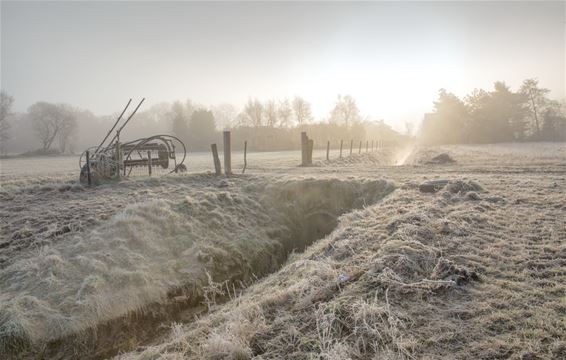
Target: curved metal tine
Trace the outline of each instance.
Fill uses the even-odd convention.
[[[142,99],[135,109],[134,110],[122,125],[117,131],[118,133],[127,125],[130,120],[135,114],[142,104],[144,102],[145,98],[142,98]],[[116,134],[115,136],[111,142],[112,143],[116,137]]]
[[[126,106],[114,124],[98,147],[96,149],[94,153],[94,154],[98,153],[99,150],[104,143],[107,139],[108,137],[117,125],[126,111],[130,104],[132,100],[131,98],[130,98]]]

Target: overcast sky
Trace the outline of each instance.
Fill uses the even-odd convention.
[[[36,101],[62,102],[88,109],[99,115],[120,111],[128,98],[146,97],[148,104],[189,98],[204,104],[232,103],[241,106],[250,96],[263,100],[301,95],[312,103],[314,115],[318,118],[326,117],[338,93],[349,94],[356,98],[362,113],[374,119],[383,119],[399,128],[406,121],[420,121],[424,112],[430,111],[439,89],[443,88],[462,96],[476,88],[491,88],[494,81],[503,79],[515,90],[524,78],[535,77],[558,99],[565,97],[565,2],[481,2],[272,3],[108,2],[1,2],[1,88],[16,97],[15,110],[22,111]]]

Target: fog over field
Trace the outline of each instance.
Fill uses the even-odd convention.
[[[566,97],[565,46],[566,7],[563,1],[326,2],[54,1],[37,2],[1,1],[0,10],[0,359],[566,359]]]

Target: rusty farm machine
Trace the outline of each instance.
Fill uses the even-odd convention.
[[[124,142],[120,142],[120,136],[123,129],[133,117],[144,101],[143,99],[119,127],[117,127],[131,103],[131,98],[126,106],[100,144],[86,150],[81,154],[79,162],[80,170],[80,182],[85,183],[95,183],[109,179],[116,179],[142,173],[151,175],[153,173],[169,173],[187,171],[184,163],[187,154],[185,144],[178,138],[171,135],[157,135]],[[116,128],[114,136],[107,142]],[[176,160],[178,155],[181,161]]]

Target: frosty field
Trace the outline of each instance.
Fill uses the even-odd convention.
[[[566,144],[539,143],[390,149],[348,156],[348,149],[341,160],[335,150],[327,162],[324,151],[315,151],[314,167],[298,167],[300,152],[249,153],[246,174],[240,174],[243,154],[233,153],[234,177],[211,176],[212,160],[209,153],[188,155],[188,173],[156,177],[141,176],[89,188],[78,185],[78,159],[73,157],[0,160],[0,229],[0,354],[6,358],[91,358],[154,359],[159,358],[260,359],[470,358],[563,358],[566,352]],[[448,186],[435,193],[420,193],[418,184],[431,179],[448,179]],[[450,164],[427,164],[433,156],[446,152],[457,162]]]
[[[74,181],[78,178],[79,164],[79,156],[61,156],[59,157],[37,157],[0,159],[0,185],[4,188],[12,186],[21,186],[39,184],[49,184]],[[276,151],[272,152],[248,152],[248,166],[247,171],[271,171],[283,167],[294,167],[300,155],[300,151]],[[214,171],[211,154],[207,152],[188,153],[187,162],[187,173],[194,174],[210,173]],[[241,173],[244,164],[243,151],[232,151],[232,164],[235,173]],[[326,150],[313,150],[313,161],[325,160]],[[330,154],[331,158],[339,158],[339,150],[331,149]],[[344,156],[348,153],[349,149],[344,151]],[[142,177],[147,174],[143,171]]]

